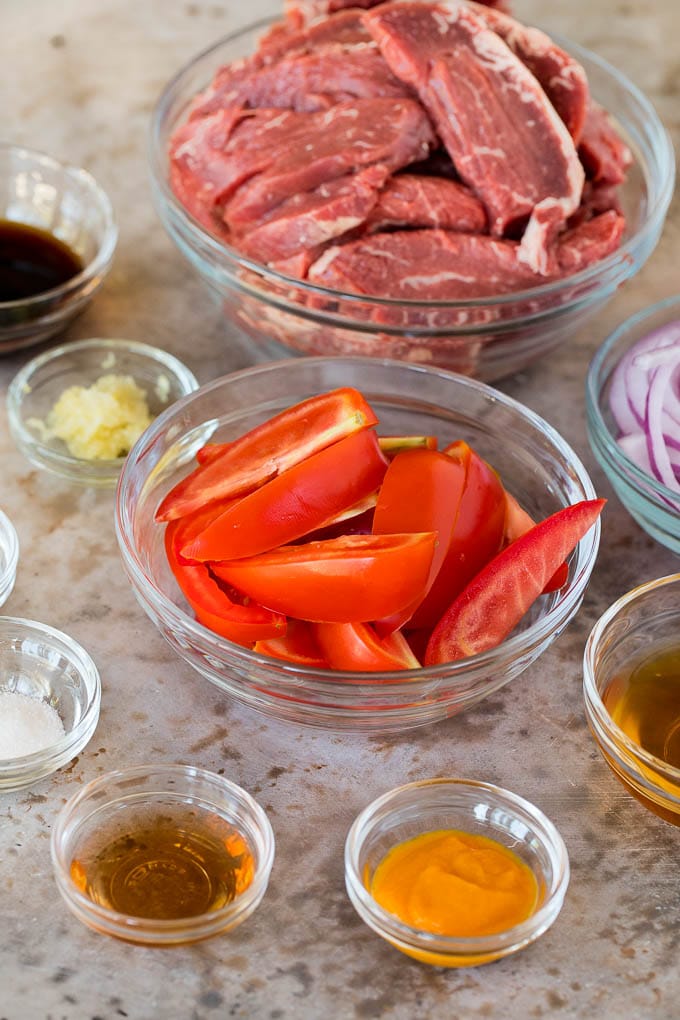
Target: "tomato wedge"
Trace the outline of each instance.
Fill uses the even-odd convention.
[[[331,668],[320,648],[313,629],[315,625],[303,621],[290,619],[285,634],[256,642],[253,650],[258,653],[309,668],[322,669],[327,669]]]
[[[215,579],[205,564],[185,564],[179,561],[175,553],[175,528],[182,522],[173,522],[166,527],[165,545],[168,561],[179,587],[201,624],[215,633],[235,643],[249,647],[259,640],[285,634],[287,622],[285,616],[255,604],[240,604],[230,598]]]
[[[410,625],[419,628],[434,626],[453,599],[477,573],[501,548],[505,515],[505,490],[495,471],[463,440],[448,445],[443,452],[465,468],[465,484],[456,520],[440,570],[423,601],[411,618]]]
[[[535,526],[535,521],[521,506],[515,498],[506,490],[506,513],[504,527],[504,537],[503,542],[504,546],[508,545]],[[558,568],[555,573],[548,581],[543,591],[544,594],[556,591],[563,587],[568,579],[568,565],[565,561]]]
[[[481,653],[499,645],[513,629],[541,592],[557,568],[596,521],[606,501],[599,499],[586,501],[564,508],[535,526],[498,554],[481,570],[457,597],[434,629],[426,650],[425,665],[454,661]]]
[[[353,434],[312,455],[247,495],[233,503],[180,549],[182,557],[190,561],[221,561],[249,557],[291,542],[330,521],[376,490],[385,475],[387,462],[380,450],[375,432],[371,429]]]
[[[362,394],[354,388],[341,388],[308,399],[278,414],[232,442],[222,445],[219,455],[211,456],[177,484],[163,499],[156,512],[156,521],[167,521],[186,515],[214,501],[245,495],[312,454],[351,434],[377,424],[377,418]]]
[[[378,536],[358,535],[282,547],[245,559],[213,564],[212,570],[216,576],[262,605],[287,616],[315,622],[365,622],[388,616],[421,597],[427,583],[437,535],[430,533]]]
[[[413,653],[407,641],[400,632],[395,632],[381,639],[374,628],[369,623],[355,622],[353,623],[317,623],[312,625],[317,642],[332,669],[354,671],[386,671],[416,669],[420,668],[420,663]]]
[[[451,544],[466,480],[466,469],[463,462],[440,452],[424,447],[405,450],[397,454],[389,465],[379,492],[372,529],[374,534],[382,534],[435,531],[438,536],[427,585],[428,589],[440,570]],[[377,632],[383,636],[402,626],[413,614],[420,603],[414,603],[391,617],[376,624]]]

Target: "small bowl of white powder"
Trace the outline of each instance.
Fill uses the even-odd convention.
[[[89,743],[98,722],[101,696],[101,685],[97,667],[87,652],[69,636],[44,624],[24,619],[0,616],[0,792],[17,790],[32,785],[71,761]]]
[[[92,338],[62,344],[34,358],[23,367],[11,382],[7,396],[9,426],[17,446],[31,462],[76,483],[99,487],[114,487],[126,455],[154,418],[176,401],[198,388],[198,380],[179,359],[157,347],[127,339]]]

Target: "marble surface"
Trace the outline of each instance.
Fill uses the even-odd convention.
[[[582,709],[581,662],[585,638],[598,615],[630,586],[678,568],[678,560],[646,537],[618,503],[588,450],[583,419],[583,383],[589,357],[610,329],[627,314],[677,290],[680,211],[674,203],[660,245],[643,271],[560,353],[499,385],[555,424],[584,458],[600,493],[610,498],[600,555],[580,614],[547,654],[510,686],[464,716],[396,738],[345,736],[273,722],[232,704],[173,654],[137,604],[123,573],[114,538],[112,493],[78,490],[30,466],[14,448],[0,402],[0,504],[16,523],[22,545],[17,585],[3,613],[38,619],[70,633],[90,651],[102,672],[102,717],[92,742],[73,764],[26,792],[0,796],[0,1017],[10,1020],[214,1018],[409,1020],[414,1017],[519,1018],[670,1017],[678,1016],[680,905],[678,830],[645,812],[611,777],[589,736]],[[68,337],[127,336],[158,344],[181,356],[203,382],[247,363],[247,353],[235,350],[210,301],[164,234],[151,206],[144,148],[150,112],[163,83],[187,58],[229,30],[270,9],[263,0],[242,4],[200,0],[59,0],[3,0],[0,39],[4,136],[88,166],[110,193],[119,218],[120,240],[113,271],[89,311],[69,329]],[[538,943],[513,958],[483,968],[446,972],[411,962],[374,936],[355,915],[343,888],[343,843],[353,817],[373,797],[405,780],[457,773],[499,783],[536,802],[559,826],[569,849],[573,876],[561,917]],[[259,911],[234,933],[193,947],[162,951],[132,947],[90,932],[66,911],[52,878],[48,841],[57,811],[82,784],[112,768],[149,760],[186,762],[221,771],[253,793],[269,813],[276,834],[277,854],[269,890]],[[677,142],[680,131],[680,10],[674,0],[576,0],[568,4],[516,0],[516,11],[599,51],[649,93]],[[32,352],[0,358],[0,389],[3,395],[11,378]]]

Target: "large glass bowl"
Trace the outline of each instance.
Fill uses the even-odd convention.
[[[305,358],[257,366],[214,381],[179,402],[158,417],[133,448],[123,468],[117,494],[116,527],[124,565],[140,603],[166,639],[181,656],[228,695],[249,706],[276,717],[334,728],[383,731],[404,729],[441,719],[477,703],[516,677],[549,646],[579,608],[595,559],[600,535],[597,524],[579,543],[569,560],[569,580],[560,591],[539,598],[513,634],[497,648],[462,661],[404,672],[366,673],[315,670],[293,666],[228,642],[198,624],[186,607],[165,559],[162,525],[154,523],[154,512],[169,489],[193,468],[195,452],[208,440],[229,441],[285,408],[313,394],[346,385],[359,387],[376,411],[384,434],[436,434],[443,445],[457,438],[465,439],[500,472],[506,486],[536,519],[595,494],[589,477],[574,452],[551,426],[528,409],[482,383],[441,370],[392,361],[355,358]]]
[[[170,188],[168,150],[170,138],[185,118],[191,101],[209,83],[218,67],[251,53],[268,22],[261,22],[225,38],[189,62],[167,85],[155,108],[151,124],[150,156],[154,201],[162,222],[172,239],[220,302],[231,332],[263,358],[299,354],[376,356],[436,365],[489,381],[511,374],[563,344],[643,265],[658,241],[673,189],[675,168],[672,144],[650,102],[627,78],[597,56],[569,41],[558,41],[582,63],[588,75],[593,97],[609,111],[635,157],[620,198],[628,223],[623,245],[611,256],[573,276],[522,292],[477,300],[422,302],[371,298],[343,293],[295,280],[242,257],[209,232],[187,212]]]

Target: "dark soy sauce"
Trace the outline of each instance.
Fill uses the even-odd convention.
[[[47,231],[21,223],[0,219],[0,303],[30,298],[62,285],[83,270],[83,264],[80,258],[63,242]]]

